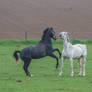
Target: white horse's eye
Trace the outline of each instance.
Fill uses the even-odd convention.
[[[62,37],[62,34],[60,34],[59,37]]]

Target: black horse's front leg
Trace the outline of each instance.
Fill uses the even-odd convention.
[[[48,56],[55,58],[56,58],[57,62],[56,66],[56,70],[58,67],[58,63],[59,65],[58,61],[58,57],[53,54],[51,54]]]
[[[61,58],[61,53],[58,48],[54,49],[51,51],[53,52],[57,51],[59,54],[59,58]]]

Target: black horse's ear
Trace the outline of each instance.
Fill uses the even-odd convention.
[[[49,30],[49,27],[45,29],[44,32]]]
[[[43,31],[43,35],[44,34],[49,30],[49,27],[47,28]]]
[[[51,28],[48,27],[44,30],[49,30]]]
[[[53,30],[53,27],[49,28],[52,30]]]
[[[44,30],[44,31],[48,31],[49,29],[49,27]]]

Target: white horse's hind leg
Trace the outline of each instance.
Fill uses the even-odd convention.
[[[70,62],[71,68],[71,77],[75,76],[74,75],[73,66],[73,60],[74,59],[70,58]]]
[[[61,76],[63,72],[64,64],[64,57],[62,57],[62,59],[61,70],[59,74],[59,76]]]
[[[86,57],[84,55],[83,60],[83,76],[85,76],[85,67]]]
[[[79,76],[83,75],[82,74],[82,69],[81,64],[82,66],[81,59],[80,57],[78,60],[80,69]]]

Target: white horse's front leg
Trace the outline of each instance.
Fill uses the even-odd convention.
[[[62,57],[62,59],[61,70],[59,74],[59,76],[61,76],[63,72],[64,64],[64,57]]]
[[[85,63],[86,59],[87,58],[83,57],[83,76],[85,76]]]
[[[74,59],[70,58],[70,62],[71,70],[71,77],[75,76],[74,75],[73,66],[73,60]]]

